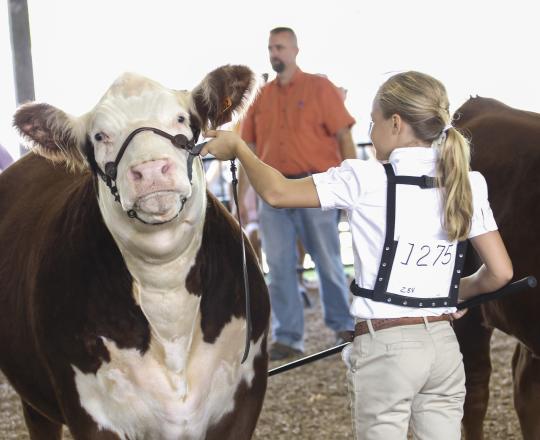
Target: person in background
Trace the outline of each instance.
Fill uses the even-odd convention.
[[[342,94],[327,78],[302,72],[295,62],[299,51],[295,33],[291,28],[280,27],[270,31],[268,50],[272,67],[278,77],[264,86],[242,122],[242,136],[261,160],[275,168],[291,179],[300,179],[338,165],[342,160],[356,158],[356,150],[350,129],[355,122],[344,106]],[[303,301],[299,291],[297,272],[297,252],[296,241],[298,237],[316,265],[325,323],[334,331],[338,342],[345,341],[353,326],[353,320],[349,312],[346,279],[341,259],[336,214],[313,209],[276,209],[263,201],[258,209],[262,244],[269,268],[269,286],[272,309],[272,343],[269,350],[270,360],[277,360],[300,354],[304,351],[304,318]]]
[[[0,144],[0,172],[1,172],[7,168],[13,161],[12,157],[10,155],[6,149]]]
[[[431,76],[418,72],[405,72],[393,76],[381,85],[373,100],[371,137],[378,161],[346,160],[338,167],[300,179],[287,179],[278,171],[260,161],[236,134],[222,131],[205,133],[207,137],[217,138],[207,144],[202,153],[210,152],[222,160],[237,157],[241,162],[255,190],[269,204],[277,208],[321,208],[325,210],[346,209],[351,227],[355,262],[355,281],[351,287],[354,298],[351,309],[356,321],[354,341],[343,350],[343,358],[347,366],[354,435],[356,439],[385,440],[406,440],[409,424],[415,439],[460,440],[465,392],[465,377],[461,352],[450,322],[464,313],[455,309],[459,301],[499,289],[512,279],[513,268],[490,208],[486,181],[480,173],[469,171],[470,149],[467,140],[451,124],[447,94],[443,84]],[[468,238],[484,264],[473,275],[460,278]]]

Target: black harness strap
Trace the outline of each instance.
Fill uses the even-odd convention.
[[[460,279],[465,256],[467,241],[462,241],[457,244],[455,264],[448,296],[433,298],[416,298],[387,292],[387,290],[398,241],[394,241],[396,201],[396,184],[415,185],[423,189],[440,187],[436,178],[428,176],[396,176],[390,163],[383,164],[387,177],[387,183],[386,233],[381,261],[373,290],[359,287],[353,279],[350,288],[353,295],[367,298],[376,301],[411,307],[442,307],[455,306],[457,303]]]
[[[396,188],[396,177],[391,164],[384,164],[385,171],[387,176],[387,199],[386,222],[386,233],[382,257],[373,292],[373,299],[377,301],[381,301],[386,293],[393,261],[398,244],[394,242],[395,222]]]
[[[385,169],[387,172],[387,177],[390,173],[393,177],[392,178],[395,184],[416,185],[423,189],[431,188],[435,188],[439,187],[439,186],[435,177],[427,176],[426,175],[420,176],[395,176],[392,168],[389,172],[386,166],[390,164],[385,164]]]

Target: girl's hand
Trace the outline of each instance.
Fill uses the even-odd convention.
[[[464,309],[458,310],[455,312],[451,314],[452,318],[455,320],[459,319],[465,315],[467,313],[468,309],[466,308]],[[462,288],[468,283],[466,282],[471,280],[466,278],[468,278],[469,277],[465,278],[460,279],[462,283],[460,286],[460,293],[462,292]],[[464,301],[462,300],[464,299],[458,298],[458,299],[458,304]]]
[[[210,153],[220,160],[233,160],[236,156],[238,147],[242,141],[238,134],[230,131],[214,130],[210,130],[203,134],[207,138],[214,138],[205,145],[201,151],[201,155],[204,156],[209,153]]]
[[[464,316],[467,312],[469,310],[466,308],[457,311],[451,314],[452,318],[455,320],[459,319]]]

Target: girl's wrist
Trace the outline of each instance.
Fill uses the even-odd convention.
[[[235,143],[234,148],[235,152],[235,156],[238,158],[241,153],[243,148],[247,148],[247,146],[244,141],[240,138],[238,138],[238,139]]]

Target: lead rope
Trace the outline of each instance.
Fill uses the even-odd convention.
[[[233,197],[239,222],[240,230],[242,253],[243,278],[244,280],[245,305],[246,327],[246,336],[244,353],[241,361],[242,365],[248,357],[252,332],[252,325],[250,303],[250,299],[246,257],[245,244],[240,213],[239,209],[237,189],[238,181],[236,174],[237,167],[234,159],[229,162],[231,162],[230,170],[232,175],[232,181]]]

